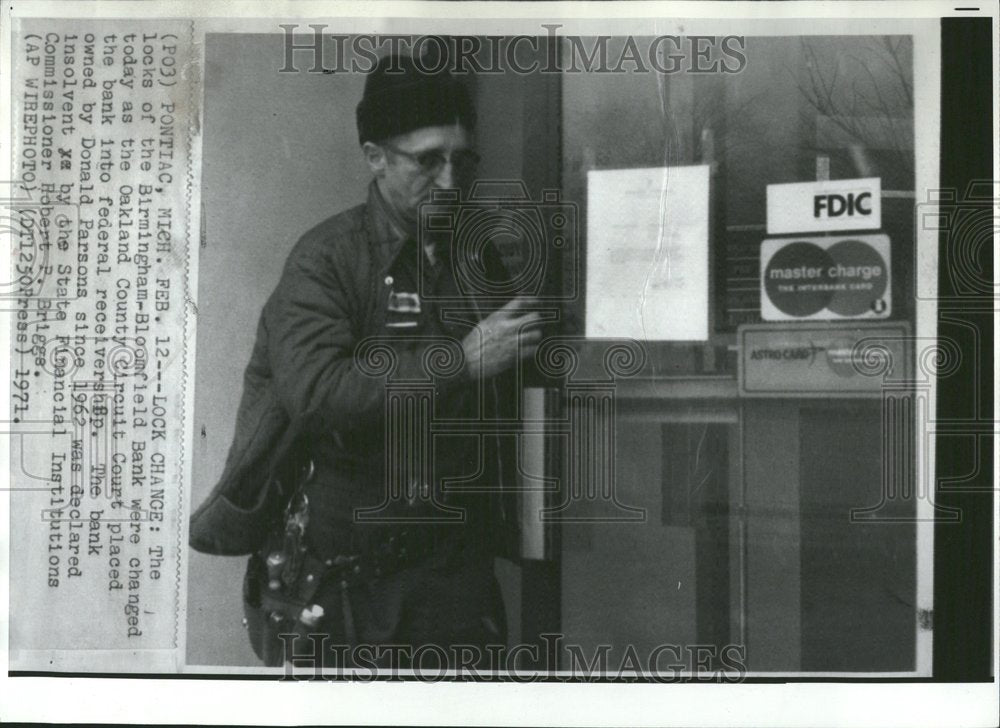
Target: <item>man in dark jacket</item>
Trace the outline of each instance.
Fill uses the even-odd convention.
[[[369,75],[357,114],[359,141],[373,177],[366,203],[331,217],[305,234],[290,253],[280,281],[264,308],[244,384],[234,440],[220,487],[274,467],[274,442],[296,432],[288,457],[309,465],[284,515],[250,561],[245,591],[253,643],[268,665],[305,654],[328,663],[406,663],[414,651],[434,647],[433,664],[462,644],[476,648],[505,643],[505,618],[492,563],[503,542],[502,519],[516,518],[499,491],[511,482],[516,467],[510,423],[516,420],[519,394],[514,385],[518,361],[532,355],[539,339],[538,318],[526,299],[499,300],[462,277],[471,264],[479,280],[502,280],[506,273],[491,246],[470,252],[447,225],[436,234],[421,231],[420,208],[439,189],[463,188],[470,182],[477,158],[472,147],[474,112],[468,90],[451,75],[428,73],[409,57],[384,57]],[[339,645],[380,647],[391,644],[410,647],[402,653],[329,658]],[[235,553],[222,536],[204,550]],[[278,631],[321,638],[275,641]]]

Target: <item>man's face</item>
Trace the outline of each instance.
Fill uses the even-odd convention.
[[[405,222],[416,226],[419,205],[427,201],[433,189],[461,187],[468,183],[475,163],[475,154],[472,149],[470,134],[458,123],[454,125],[426,127],[394,137],[376,145],[365,144],[366,157],[377,179],[382,195]]]

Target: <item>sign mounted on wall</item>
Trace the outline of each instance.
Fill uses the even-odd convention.
[[[772,234],[881,229],[881,180],[877,177],[868,178],[785,184],[772,184],[767,186],[767,233]]]
[[[851,323],[784,326],[769,324],[741,325],[737,337],[740,352],[738,375],[740,395],[750,397],[857,397],[880,396],[888,385],[897,388],[912,378],[911,335],[907,322],[857,322]]]
[[[891,275],[889,238],[883,234],[873,235],[770,239],[763,240],[761,247],[761,316],[766,321],[886,318],[891,315]]]

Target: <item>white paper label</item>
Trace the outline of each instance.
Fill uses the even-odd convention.
[[[866,230],[881,228],[881,180],[877,177],[868,178],[785,184],[767,185],[767,230],[769,234],[829,231]]]

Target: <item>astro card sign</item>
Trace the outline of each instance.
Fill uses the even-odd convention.
[[[863,319],[885,319],[891,315],[891,267],[889,238],[884,234],[770,239],[763,240],[761,248],[761,314],[764,321]]]

